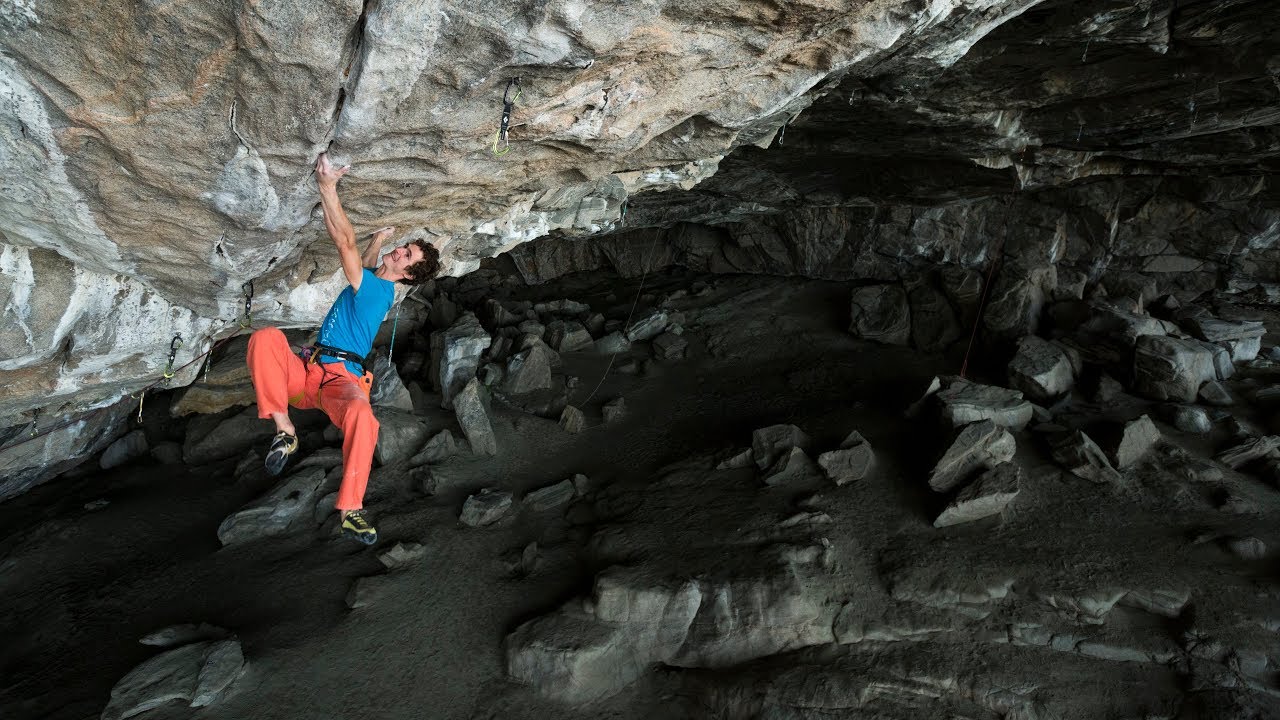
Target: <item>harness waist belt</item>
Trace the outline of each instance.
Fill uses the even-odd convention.
[[[313,357],[325,356],[344,361],[348,361],[363,366],[365,362],[365,357],[356,353],[317,343],[313,345]]]

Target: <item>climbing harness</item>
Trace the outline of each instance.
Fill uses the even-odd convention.
[[[503,109],[499,128],[494,137],[492,151],[495,156],[500,157],[506,154],[510,149],[508,134],[511,115],[516,101],[520,98],[522,91],[518,76],[509,81],[504,91],[503,102]],[[516,89],[513,96],[512,88]],[[499,150],[499,143],[503,145]]]
[[[182,346],[183,342],[181,334],[175,334],[171,342],[166,366],[162,377],[166,380],[173,378],[175,376],[174,363],[178,349]]]
[[[253,281],[249,280],[241,287],[245,294],[244,307],[244,315],[240,322],[241,329],[248,329],[252,323],[252,302],[254,295],[254,290]]]

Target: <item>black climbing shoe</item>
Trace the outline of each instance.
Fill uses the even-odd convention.
[[[343,534],[356,540],[366,545],[373,545],[377,540],[377,531],[365,518],[362,510],[354,510],[348,512],[341,525]]]
[[[268,474],[272,476],[279,475],[284,469],[288,459],[298,448],[298,440],[294,435],[281,431],[275,435],[265,460],[265,464]]]

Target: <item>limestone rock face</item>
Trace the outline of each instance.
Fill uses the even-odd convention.
[[[894,307],[913,310],[922,322],[913,329],[891,313],[884,338],[935,348],[951,343],[953,310],[968,329],[985,296],[981,332],[1010,342],[1034,329],[1051,303],[1102,289],[1140,314],[1158,292],[1185,300],[1221,287],[1266,297],[1280,277],[1274,182],[1276,14],[1267,0],[1234,0],[1223,5],[1051,0],[765,4],[653,3],[339,2],[95,4],[53,1],[8,3],[0,15],[0,271],[0,436],[15,436],[38,406],[72,421],[161,379],[171,339],[183,336],[170,389],[192,384],[206,348],[247,326],[315,327],[345,282],[317,211],[311,164],[322,149],[354,167],[340,191],[358,235],[387,224],[442,246],[446,274],[466,275],[483,259],[509,251],[519,274],[534,283],[568,272],[609,267],[630,278],[674,263],[704,272],[788,274],[897,287]],[[1260,339],[1250,321],[1195,322],[1194,335],[1225,343],[1227,360],[1248,361]],[[504,91],[517,75],[521,82],[505,155],[492,145]],[[189,406],[244,402],[245,395],[195,393]],[[430,313],[443,329],[454,319],[444,298]],[[924,275],[932,283],[907,301],[903,288]],[[54,462],[88,452],[60,441]]]
[[[899,285],[874,285],[856,289],[852,294],[850,332],[859,337],[887,344],[906,345],[911,337],[911,313],[906,293]]]

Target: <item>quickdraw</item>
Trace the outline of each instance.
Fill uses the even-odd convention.
[[[503,102],[503,109],[499,128],[494,137],[492,151],[495,156],[500,157],[506,154],[510,149],[508,134],[511,115],[515,104],[522,94],[519,77],[515,77],[509,81],[504,91]],[[513,96],[512,88],[516,89]],[[499,150],[499,143],[503,144]]]
[[[174,364],[177,352],[183,343],[181,333],[175,335],[171,342],[166,366],[163,375],[164,379],[172,379],[175,375]]]
[[[244,315],[240,322],[240,327],[247,330],[252,324],[252,302],[254,295],[253,281],[249,280],[241,287],[245,294],[244,309]]]

